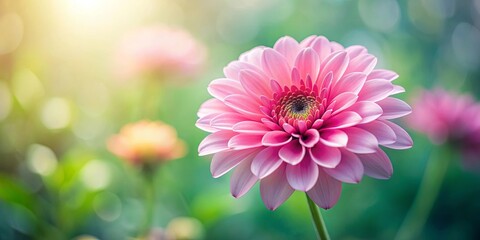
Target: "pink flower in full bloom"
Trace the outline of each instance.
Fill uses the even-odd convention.
[[[405,130],[388,120],[409,114],[412,110],[405,102],[390,96],[405,90],[391,82],[399,76],[390,70],[374,69],[377,59],[361,46],[344,47],[323,37],[311,36],[299,43],[290,37],[280,38],[273,47],[258,47],[241,55],[239,60],[231,62],[224,70],[225,78],[214,79],[207,89],[214,98],[207,101],[199,108],[197,126],[210,133],[199,145],[199,156],[214,154],[210,169],[214,177],[219,177],[235,167],[231,179],[231,192],[234,197],[241,197],[259,180],[262,199],[268,209],[276,209],[296,190],[307,192],[311,199],[322,208],[330,208],[335,205],[340,195],[343,182],[358,183],[364,174],[376,178],[385,179],[390,177],[393,171],[390,160],[378,145],[396,149],[410,148],[413,142]]]
[[[148,121],[142,121],[126,125],[121,129],[119,134],[113,136],[109,139],[107,144],[110,151],[119,157],[126,160],[134,165],[151,164],[176,159],[184,156],[186,151],[185,143],[177,137],[177,134],[174,128],[166,124],[159,121],[154,122]]]
[[[468,168],[480,169],[480,103],[475,102],[474,98],[470,95],[465,94],[461,95],[456,93],[448,92],[443,89],[438,88],[430,91],[423,91],[414,101],[414,111],[407,119],[407,123],[414,129],[427,135],[434,144],[443,144],[447,143],[457,148],[463,153],[464,163]]]
[[[118,48],[116,58],[116,71],[119,76],[123,78],[129,78],[141,75],[151,74],[186,77],[191,77],[198,73],[203,67],[206,59],[206,49],[204,45],[198,41],[188,32],[180,28],[169,27],[160,25],[158,26],[146,27],[129,33],[123,40]]]

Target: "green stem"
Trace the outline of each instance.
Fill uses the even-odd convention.
[[[428,160],[424,175],[413,203],[402,224],[395,238],[397,240],[417,239],[419,236],[426,222],[440,190],[441,185],[445,176],[450,160],[450,148],[445,147],[439,151],[433,152]]]
[[[324,221],[318,208],[315,203],[311,200],[307,193],[306,196],[309,207],[309,209],[311,213],[314,225],[316,229],[318,235],[318,239],[323,240],[330,240],[330,238]]]
[[[143,236],[147,236],[151,230],[154,214],[155,192],[155,182],[153,172],[149,173],[144,173],[145,177],[145,210],[146,210],[145,214],[144,225],[141,234]]]

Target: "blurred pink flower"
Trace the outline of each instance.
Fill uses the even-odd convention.
[[[125,125],[120,131],[120,133],[111,137],[108,141],[108,149],[117,156],[126,160],[132,164],[135,165],[149,164],[176,159],[184,156],[186,151],[185,143],[177,138],[177,134],[174,128],[166,124],[159,121],[154,122],[148,121],[141,121],[139,122]]]
[[[204,45],[196,40],[190,33],[180,28],[169,27],[160,25],[161,26],[146,27],[130,33],[121,42],[116,55],[116,70],[118,75],[123,78],[130,78],[141,75],[156,74],[160,76],[191,77],[198,73],[204,66],[206,55],[206,49]]]
[[[409,114],[412,110],[404,101],[388,96],[405,91],[402,87],[391,84],[399,76],[390,70],[374,69],[377,59],[361,46],[344,47],[323,37],[311,36],[299,43],[288,36],[278,40],[273,48],[257,47],[243,54],[224,69],[225,77],[212,81],[207,89],[214,98],[206,101],[199,109],[197,127],[211,133],[199,144],[199,156],[214,154],[210,169],[214,177],[219,177],[235,167],[231,180],[231,192],[234,197],[241,197],[259,180],[262,200],[269,209],[276,209],[296,190],[307,192],[311,199],[323,208],[330,208],[335,205],[340,195],[343,182],[358,183],[364,174],[375,178],[386,179],[392,175],[392,165],[386,154],[380,149],[379,145],[397,149],[406,149],[412,147],[412,141],[407,132],[389,120]]]
[[[480,103],[476,103],[472,96],[466,94],[462,95],[450,92],[443,89],[438,88],[430,91],[424,90],[414,101],[414,112],[406,119],[409,126],[418,131],[427,135],[433,143],[438,144],[448,143],[458,148],[462,151],[466,165],[470,168],[480,169]]]

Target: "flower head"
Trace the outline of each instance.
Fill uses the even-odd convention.
[[[443,89],[438,88],[430,91],[423,91],[414,101],[414,110],[411,116],[407,120],[408,125],[417,131],[427,135],[434,144],[443,144],[448,143],[459,149],[463,153],[464,161],[467,167],[472,168],[480,169],[480,103],[475,102],[474,98],[470,95],[465,94],[461,95],[456,93],[448,92]]]
[[[167,161],[179,158],[185,156],[185,143],[177,138],[176,132],[174,128],[166,124],[159,121],[154,122],[148,121],[142,121],[136,123],[128,124],[121,129],[119,134],[112,136],[108,141],[108,149],[117,156],[126,160],[134,165],[153,164],[158,162]]]
[[[388,120],[406,115],[412,110],[405,102],[389,96],[404,91],[402,87],[391,84],[399,76],[390,70],[374,69],[377,59],[361,46],[344,47],[323,37],[312,36],[299,43],[288,36],[278,40],[273,48],[259,47],[243,54],[224,69],[225,77],[212,81],[207,89],[214,98],[207,101],[199,108],[197,126],[211,133],[199,144],[199,155],[214,154],[210,169],[214,177],[219,177],[235,167],[231,180],[231,192],[234,197],[242,197],[258,180],[263,201],[269,209],[275,209],[285,201],[294,190],[305,191],[321,208],[330,208],[336,203],[340,195],[342,182],[358,183],[364,174],[377,178],[389,178],[392,173],[392,165],[386,154],[380,149],[379,145],[397,149],[411,148],[412,140],[403,129]]]
[[[188,32],[180,28],[176,28],[164,26],[154,26],[140,29],[131,33],[124,38],[119,47],[116,58],[116,68],[118,75],[124,78],[129,78],[144,74],[154,74],[185,77],[190,77],[198,73],[202,68],[204,64],[206,56],[206,50],[203,44],[199,42]]]

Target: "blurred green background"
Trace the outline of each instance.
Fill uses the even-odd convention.
[[[206,88],[210,81],[223,76],[222,68],[242,53],[258,45],[272,46],[279,37],[289,35],[300,41],[310,35],[323,35],[346,46],[357,44],[365,45],[379,60],[379,67],[391,69],[399,73],[400,78],[395,82],[408,90],[399,96],[407,101],[421,89],[439,86],[480,96],[480,0],[451,0],[197,0],[0,0],[0,239],[131,239],[137,237],[146,214],[141,173],[106,150],[106,140],[125,124],[148,118],[165,122],[175,127],[180,138],[187,142],[188,154],[184,157],[161,166],[155,174],[156,199],[153,222],[154,227],[185,233],[185,239],[314,239],[315,235],[304,194],[297,192],[274,213],[264,208],[257,186],[241,199],[234,199],[229,192],[229,174],[216,180],[210,176],[209,159],[197,157],[197,145],[206,134],[195,127],[196,113],[201,103],[209,98]],[[387,151],[394,165],[394,176],[387,182],[366,177],[357,185],[345,184],[340,200],[334,208],[323,212],[332,239],[393,239],[411,203],[433,147],[426,138],[407,129],[414,139],[414,148],[404,151]],[[114,72],[113,64],[116,47],[126,33],[141,27],[166,23],[186,29],[208,48],[208,60],[202,73],[185,82],[166,81],[153,87],[143,79],[120,81]],[[478,174],[464,170],[456,159],[448,171],[446,179],[422,235],[424,239],[480,239],[480,178]],[[140,94],[159,102],[148,117],[137,113],[145,104],[137,99]]]

